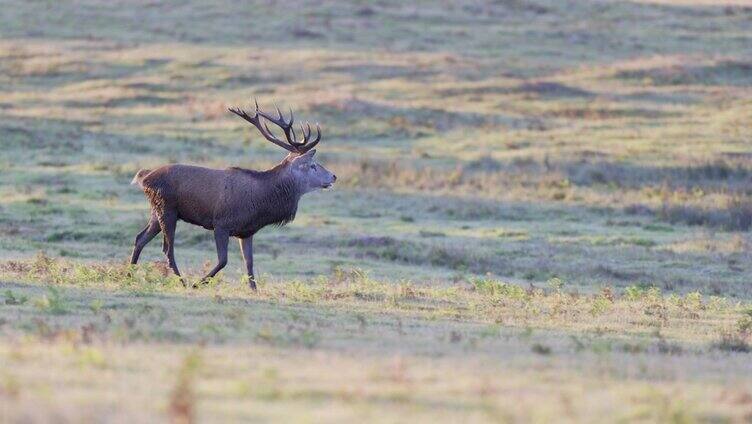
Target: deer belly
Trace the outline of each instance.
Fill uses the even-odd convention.
[[[237,216],[223,221],[217,224],[218,225],[227,228],[228,232],[234,237],[245,238],[252,236],[262,227],[258,225],[258,221],[255,217],[250,219],[250,217],[241,217]]]
[[[207,229],[214,229],[214,220],[213,213],[209,211],[205,211],[195,207],[182,207],[178,209],[178,218],[191,224],[203,227]]]
[[[229,231],[232,236],[240,238],[245,238],[249,237],[253,235],[257,232],[259,228],[254,225],[246,223],[237,223],[236,225],[232,225]]]

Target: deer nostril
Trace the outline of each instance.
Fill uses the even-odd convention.
[[[332,177],[333,175],[333,181],[336,181],[337,180],[337,176],[333,174]]]

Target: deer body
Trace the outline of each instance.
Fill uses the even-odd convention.
[[[252,236],[267,225],[283,225],[295,219],[299,200],[307,192],[330,187],[336,179],[334,175],[313,160],[315,150],[306,147],[310,133],[310,128],[302,144],[290,141],[287,148],[276,137],[274,142],[291,152],[280,164],[266,171],[258,171],[235,168],[220,170],[180,164],[164,166],[154,170],[140,170],[131,183],[141,187],[151,203],[151,215],[149,223],[136,238],[131,263],[136,264],[143,248],[161,231],[164,235],[163,250],[167,257],[171,269],[180,277],[174,256],[174,234],[177,221],[181,220],[214,231],[219,263],[203,279],[211,278],[227,264],[227,247],[230,236],[239,238],[251,288],[255,289],[252,252]],[[259,111],[257,105],[256,116],[250,117],[242,111],[232,111],[257,126],[267,139],[273,137],[266,126],[261,127],[260,115],[281,126],[287,136],[293,120],[285,122],[280,113],[280,121],[271,118]],[[320,137],[320,129],[318,139],[308,146],[313,147]]]
[[[243,238],[251,236],[265,226],[275,224],[282,225],[294,219],[301,194],[290,177],[284,178],[283,172],[275,168],[262,172],[237,168],[222,170],[212,169],[195,166],[178,164],[164,166],[153,171],[145,170],[143,177],[133,182],[142,187],[152,204],[163,204],[168,208],[175,208],[178,219],[211,230],[223,227],[231,236]]]

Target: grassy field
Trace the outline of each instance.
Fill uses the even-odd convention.
[[[515,0],[443,2],[276,2],[87,2],[5,2],[0,24],[0,422],[125,422],[338,421],[607,422],[745,422],[752,416],[752,1]],[[149,207],[142,193],[128,183],[138,169],[177,161],[214,167],[268,168],[285,156],[226,108],[249,105],[254,96],[265,106],[293,107],[298,119],[320,121],[325,135],[317,155],[339,178],[334,190],[304,196],[297,219],[287,227],[264,230],[254,239],[260,291],[251,294],[240,281],[242,261],[235,243],[227,269],[207,287],[185,290],[167,272],[158,240],[146,247],[139,267],[125,267],[135,235],[147,221]],[[209,231],[178,224],[176,254],[181,270],[193,280],[215,264],[214,241]]]

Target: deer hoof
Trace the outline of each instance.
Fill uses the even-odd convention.
[[[210,281],[209,278],[210,277],[205,277],[198,282],[193,284],[192,287],[192,288],[196,289],[202,286],[204,286],[208,285]]]

